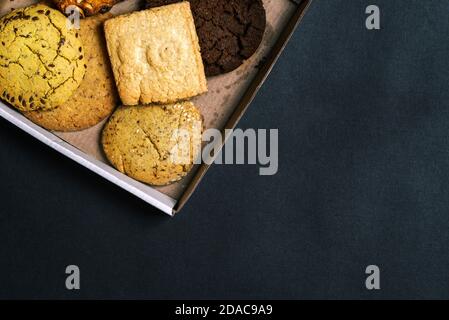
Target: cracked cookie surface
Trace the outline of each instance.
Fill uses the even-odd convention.
[[[112,14],[105,14],[91,17],[81,20],[79,34],[84,46],[86,61],[88,67],[84,78],[79,87],[68,101],[54,109],[33,111],[23,113],[27,118],[47,129],[57,131],[76,131],[88,128],[97,124],[112,113],[118,103],[118,95],[116,91],[115,84],[108,57],[103,31],[103,22],[112,17]]]
[[[77,30],[68,28],[67,19],[58,11],[43,5],[36,5],[15,10],[0,19],[0,97],[21,111],[49,110],[67,101],[78,87],[84,76],[87,67],[85,63],[84,52]]]
[[[201,149],[202,117],[197,108],[190,101],[168,105],[156,105],[121,107],[113,114],[104,128],[102,136],[102,143],[105,154],[114,167],[121,172],[137,180],[153,185],[160,186],[169,184],[180,180],[192,169],[194,160],[199,154]]]
[[[262,0],[188,0],[191,4],[192,9],[200,43],[201,51],[207,77],[229,72],[236,69],[255,53],[262,41],[266,26],[266,14]],[[145,8],[151,8],[178,2],[183,0],[145,0]]]

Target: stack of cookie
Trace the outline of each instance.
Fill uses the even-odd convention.
[[[165,185],[179,180],[190,171],[201,147],[202,119],[197,107],[186,100],[197,95],[207,92],[206,78],[200,52],[199,43],[189,3],[184,2],[120,16],[107,21],[104,26],[108,49],[118,91],[122,102],[127,107],[121,107],[111,118],[104,128],[102,139],[104,151],[111,163],[120,171],[138,180],[154,185]]]
[[[79,131],[94,126],[109,116],[114,110],[118,102],[118,96],[116,90],[113,76],[108,57],[103,31],[103,22],[112,17],[111,13],[81,20],[80,24],[80,28],[74,35],[82,42],[84,49],[83,58],[85,62],[84,66],[86,70],[85,75],[79,86],[72,95],[68,94],[65,97],[70,97],[67,101],[50,110],[41,110],[23,113],[25,116],[37,124],[49,130],[65,132],[68,131]],[[61,29],[67,30],[65,26]],[[82,52],[78,49],[80,56]]]
[[[2,98],[21,111],[31,120],[49,130],[64,131],[73,131],[85,129],[98,123],[111,114],[117,103],[117,96],[111,69],[110,68],[101,28],[102,23],[113,15],[98,16],[83,20],[80,29],[68,28],[67,18],[61,13],[44,5],[36,5],[11,12],[0,20],[0,37],[1,41],[0,52],[0,87]]]
[[[160,0],[146,0],[145,5],[148,9],[116,17],[106,14],[83,19],[79,30],[72,28],[62,13],[42,4],[16,10],[0,19],[0,96],[32,121],[47,129],[57,131],[78,131],[95,125],[112,114],[104,128],[101,140],[106,157],[118,170],[142,182],[158,186],[169,184],[180,180],[192,169],[194,162],[201,152],[202,117],[199,111],[188,99],[207,92],[207,76],[218,75],[235,69],[254,53],[261,41],[265,27],[265,13],[261,0],[192,0],[188,1]],[[114,112],[115,107],[119,104],[119,98],[123,104]]]

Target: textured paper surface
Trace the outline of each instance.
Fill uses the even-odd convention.
[[[289,0],[263,0],[267,14],[267,27],[262,44],[256,54],[237,70],[224,75],[208,78],[208,84],[209,92],[192,100],[199,108],[205,120],[205,127],[222,129],[257,72],[257,68],[269,52],[287,22],[294,12],[296,5]],[[70,133],[54,133],[59,137],[84,152],[103,162],[108,163],[102,151],[100,143],[100,136],[104,121],[96,126],[83,131]],[[192,170],[188,177],[179,182],[172,185],[155,189],[175,199],[179,199],[196,171]],[[24,7],[39,2],[31,0],[0,0],[0,14],[2,15],[14,8]],[[136,10],[140,1],[129,0],[116,5],[111,12],[116,15]]]

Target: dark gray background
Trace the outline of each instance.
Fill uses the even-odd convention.
[[[280,128],[280,171],[275,177],[260,177],[256,166],[214,166],[181,214],[171,219],[43,145],[5,121],[0,120],[0,298],[433,298],[449,298],[449,199],[448,184],[449,162],[449,1],[382,1],[316,0],[263,88],[241,123],[240,128]],[[382,31],[366,31],[364,9],[370,4],[380,5],[382,12]],[[370,292],[364,288],[365,267],[376,263],[382,270],[380,292]],[[65,291],[65,267],[69,263],[81,267],[81,292]]]

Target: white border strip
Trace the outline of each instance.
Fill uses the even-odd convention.
[[[176,200],[154,189],[149,186],[130,178],[116,170],[110,166],[94,158],[81,151],[50,132],[36,125],[14,110],[0,102],[0,116],[50,147],[106,179],[111,182],[124,189],[172,217],[174,213],[173,209],[176,204]]]

